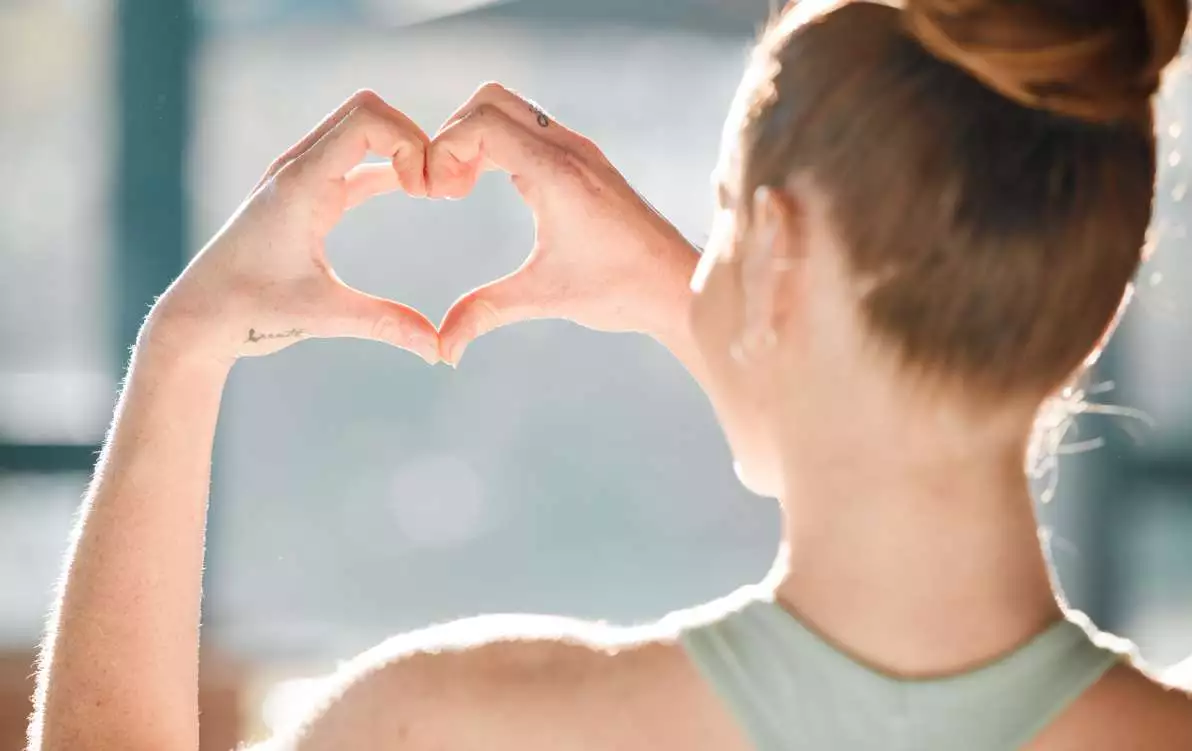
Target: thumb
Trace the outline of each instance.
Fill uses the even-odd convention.
[[[322,336],[357,338],[381,341],[416,354],[432,365],[440,361],[438,333],[433,324],[423,314],[408,306],[386,299],[370,295],[338,282],[332,298],[332,309],[317,333]]]
[[[471,341],[500,327],[513,323],[548,316],[541,301],[537,298],[526,266],[514,273],[475,289],[458,299],[447,312],[439,328],[440,350],[443,360],[453,366],[457,366],[466,348]]]

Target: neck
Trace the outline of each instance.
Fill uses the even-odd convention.
[[[976,667],[1024,643],[1063,615],[1051,587],[1048,566],[1041,548],[1029,485],[1024,472],[1025,440],[1005,439],[1011,432],[982,425],[955,432],[940,427],[952,421],[918,411],[913,419],[886,411],[888,431],[881,429],[880,410],[861,412],[854,403],[852,414],[865,414],[865,420],[802,422],[827,427],[784,439],[786,491],[783,504],[786,527],[782,576],[777,587],[779,600],[809,625],[861,660],[888,672],[910,676],[941,675]]]

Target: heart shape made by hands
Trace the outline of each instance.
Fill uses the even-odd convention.
[[[450,307],[439,326],[440,357],[456,366],[470,341],[498,327],[523,320],[559,317],[601,331],[639,331],[665,337],[684,325],[689,280],[698,254],[682,235],[630,186],[592,141],[560,124],[536,104],[499,84],[484,84],[444,122],[433,138],[426,136],[422,177],[419,181],[415,164],[363,165],[360,169],[371,180],[390,181],[389,189],[401,188],[411,195],[458,200],[467,197],[484,171],[504,171],[534,214],[535,240],[525,261],[514,272],[465,293]]]

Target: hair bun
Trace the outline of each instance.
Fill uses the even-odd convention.
[[[1149,119],[1151,99],[1159,87],[1163,70],[1178,54],[1190,15],[1186,0],[906,0],[904,16],[907,28],[932,55],[963,68],[990,87],[1024,105],[1090,121],[1103,122]]]

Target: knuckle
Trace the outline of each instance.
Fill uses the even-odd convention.
[[[270,164],[263,174],[260,181],[263,184],[271,180],[285,167],[288,161],[280,157]]]
[[[279,156],[272,161],[266,170],[266,174],[274,174],[286,165],[292,159],[288,153]]]
[[[595,142],[585,135],[579,134],[575,135],[576,150],[590,157],[594,157],[603,160],[604,156],[602,150]]]
[[[474,96],[477,98],[482,98],[505,95],[509,93],[507,88],[500,83],[494,80],[490,80],[482,84],[476,91]]]
[[[377,92],[368,88],[363,88],[358,90],[350,97],[349,102],[357,107],[368,107],[382,102],[381,98]]]
[[[422,139],[414,137],[405,131],[399,132],[399,141],[393,156],[393,160],[397,163],[404,163],[410,160],[426,159],[427,145]]]
[[[558,143],[551,142],[542,145],[541,150],[542,155],[551,165],[570,173],[575,172],[582,165],[582,161],[573,151]]]
[[[583,156],[571,150],[560,147],[554,150],[552,162],[558,175],[572,184],[580,186],[589,194],[598,195],[602,192],[601,183],[597,173]]]
[[[346,130],[369,130],[380,127],[384,127],[388,124],[384,118],[376,111],[367,107],[361,106],[354,109],[345,119],[344,126]]]
[[[375,115],[374,111],[369,107],[362,105],[357,105],[352,108],[344,119],[345,125],[356,125],[371,120]]]
[[[281,167],[270,177],[269,181],[277,192],[281,194],[286,195],[293,193],[297,188],[296,187],[301,180],[303,164],[301,160],[295,160]]]
[[[471,115],[476,119],[483,119],[488,120],[499,111],[495,105],[485,102],[479,104],[471,111]]]

